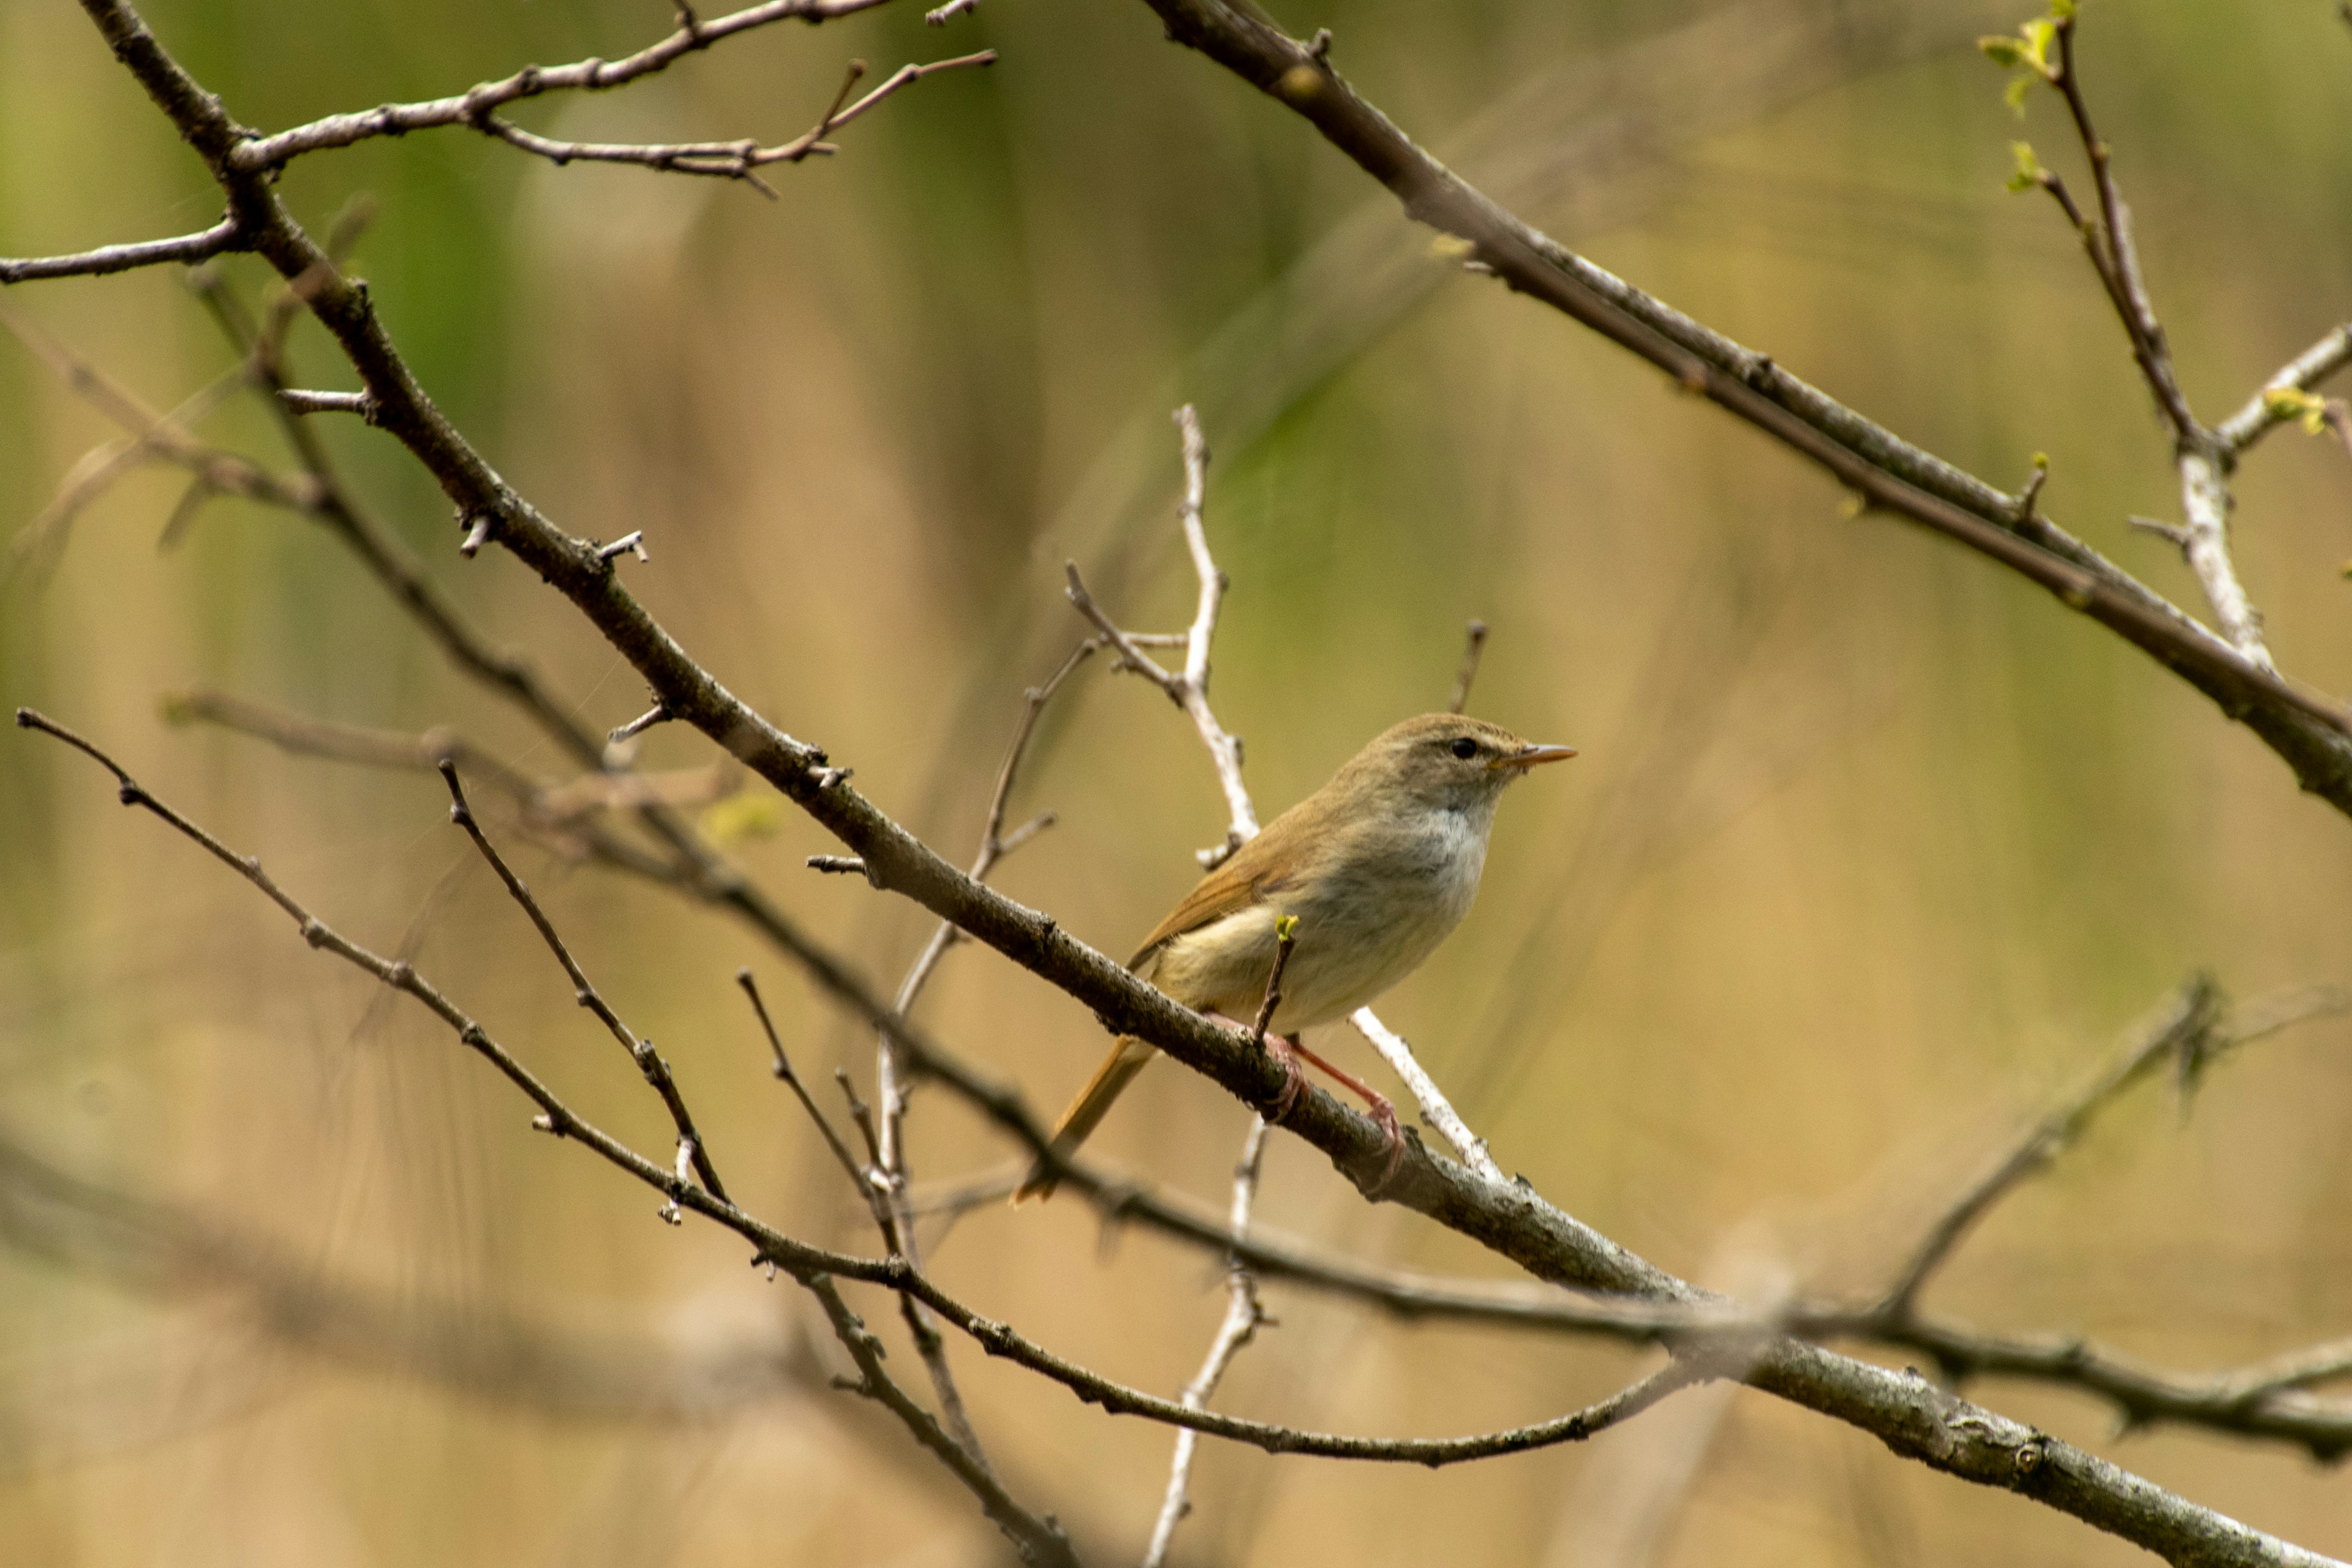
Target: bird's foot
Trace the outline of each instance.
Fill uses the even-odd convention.
[[[1378,1179],[1363,1191],[1367,1199],[1376,1199],[1384,1194],[1397,1175],[1403,1161],[1404,1144],[1400,1122],[1391,1101],[1375,1091],[1368,1094],[1368,1112],[1380,1130],[1385,1152],[1383,1164]]]
[[[1306,1087],[1306,1075],[1300,1061],[1300,1047],[1297,1038],[1268,1035],[1261,1037],[1262,1043],[1284,1070],[1284,1083],[1271,1105],[1263,1113],[1270,1125],[1280,1125],[1295,1108]]]
[[[1392,1102],[1363,1080],[1313,1054],[1294,1039],[1291,1043],[1295,1053],[1361,1098],[1381,1135],[1384,1157],[1379,1178],[1361,1190],[1369,1200],[1382,1195],[1396,1177],[1404,1158],[1404,1145],[1401,1128]]]

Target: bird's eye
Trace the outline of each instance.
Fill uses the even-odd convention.
[[[1465,736],[1453,741],[1449,748],[1453,755],[1459,759],[1468,761],[1476,755],[1478,749],[1476,742],[1471,738]]]

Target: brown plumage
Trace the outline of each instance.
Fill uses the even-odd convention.
[[[1448,713],[1407,720],[1375,738],[1318,791],[1286,812],[1204,878],[1148,936],[1128,965],[1181,1004],[1240,1023],[1255,1018],[1275,957],[1277,920],[1297,917],[1296,942],[1268,1035],[1295,1038],[1298,1030],[1345,1016],[1412,972],[1467,912],[1476,890],[1496,804],[1504,786],[1533,765],[1574,754],[1570,748],[1530,744],[1496,725]],[[1157,1049],[1134,1037],[1121,1037],[1055,1128],[1055,1143],[1066,1153],[1081,1143]],[[1040,1163],[1013,1197],[1049,1196],[1055,1183]],[[1387,1101],[1349,1079],[1381,1112]]]

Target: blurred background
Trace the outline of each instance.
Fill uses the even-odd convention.
[[[954,859],[972,847],[1024,689],[1081,633],[1059,590],[1075,558],[1128,625],[1175,629],[1193,592],[1174,518],[1173,406],[1197,403],[1213,450],[1209,534],[1232,580],[1213,692],[1269,816],[1395,718],[1442,705],[1475,616],[1494,628],[1473,710],[1584,752],[1513,794],[1478,909],[1383,1008],[1511,1171],[1664,1267],[1741,1289],[1861,1290],[1885,1277],[1917,1226],[2033,1110],[2089,1069],[2191,969],[2209,965],[2233,994],[2351,978],[2352,827],[2184,684],[1982,561],[1897,523],[1843,513],[1837,491],[1790,457],[1564,320],[1463,273],[1303,124],[1197,56],[1170,47],[1142,5],[992,0],[937,32],[913,5],[728,43],[624,94],[545,100],[521,123],[571,139],[783,141],[814,121],[851,57],[886,69],[987,47],[994,68],[923,81],[841,134],[841,155],[770,172],[782,197],[634,169],[557,167],[448,129],[301,159],[281,188],[321,234],[362,193],[378,213],[351,263],[438,405],[558,523],[604,539],[646,531],[629,585],[733,688]],[[0,743],[0,1537],[13,1561],[107,1564],[1001,1561],[977,1510],[894,1426],[827,1390],[805,1300],[710,1227],[528,1126],[528,1106],[418,1009],[310,952],[268,904],[148,816],[123,813],[85,760],[13,731]],[[2012,489],[2039,450],[2057,520],[2201,614],[2193,582],[2163,542],[2126,527],[2178,514],[2165,445],[2122,339],[2073,237],[2047,201],[2002,193],[2021,134],[2074,177],[2054,100],[2019,125],[1971,41],[2024,18],[2012,8],[1901,0],[1329,2],[1292,31],[1325,26],[1368,96],[1454,165],[1566,242],[1896,429]],[[168,694],[213,688],[292,711],[412,734],[446,725],[551,783],[576,771],[540,731],[455,670],[324,529],[232,500],[210,505],[158,550],[185,478],[140,470],[93,500],[0,592],[0,687],[105,745],[299,897],[383,951],[400,948],[576,1103],[639,1148],[667,1146],[659,1109],[448,822],[440,783],[165,721]],[[2125,1563],[2135,1551],[1744,1392],[1565,1449],[1435,1473],[1273,1458],[1213,1443],[1178,1560],[1286,1562]],[[2076,1331],[2188,1370],[2215,1368],[2344,1331],[2352,1026],[2301,1027],[2232,1060],[2184,1115],[2169,1089],[2143,1089],[1969,1243],[1932,1302],[2005,1329]],[[2352,300],[2352,36],[2324,0],[2087,9],[2081,57],[2199,412],[2231,410]],[[488,813],[623,1016],[672,1058],[732,1187],[756,1212],[809,1239],[870,1248],[870,1227],[785,1097],[730,976],[750,965],[809,1077],[845,1067],[871,1094],[874,1044],[725,916],[524,839],[510,813]],[[276,128],[640,46],[671,25],[660,0],[153,0],[145,14],[244,122]],[[1003,868],[1006,891],[1123,954],[1195,876],[1223,807],[1204,754],[1150,689],[1099,663],[1056,700],[1012,805],[1059,824]],[[194,159],[63,0],[0,5],[0,249],[13,256],[186,231],[219,203]],[[1610,1346],[1399,1325],[1271,1287],[1278,1323],[1241,1358],[1221,1407],[1317,1428],[1441,1435],[1518,1424],[1591,1400],[1643,1364]],[[1038,1339],[1129,1383],[1172,1393],[1190,1377],[1224,1306],[1214,1260],[1139,1231],[1105,1232],[1084,1205],[983,1205],[927,1237],[944,1281]],[[1135,1560],[1164,1486],[1171,1435],[951,1346],[977,1424],[1017,1490],[1102,1561]],[[369,504],[497,646],[527,654],[599,732],[646,707],[645,693],[560,599],[496,550],[467,562],[445,500],[387,437],[314,421]],[[2279,432],[2246,464],[2238,558],[2288,670],[2352,689],[2352,468],[2331,443]],[[2343,1478],[2279,1447],[2168,1431],[2119,1436],[2097,1403],[1986,1384],[1996,1406],[2316,1549],[2352,1553]],[[159,409],[231,367],[233,355],[174,270],[8,291],[5,304]],[[893,987],[932,922],[856,880],[801,866],[834,845],[762,787],[702,809],[707,825],[794,917]],[[1073,1003],[982,950],[951,952],[921,1016],[1050,1111],[1095,1063],[1103,1041]],[[1501,1279],[1498,1260],[1409,1215],[1366,1207],[1320,1159],[1277,1135],[1261,1218],[1368,1258]],[[0,523],[49,509],[86,453],[120,434],[32,352],[0,338]],[[1096,1140],[1103,1159],[1216,1203],[1246,1115],[1163,1064]],[[936,1091],[911,1135],[919,1184],[950,1186],[1007,1166],[1007,1144]],[[220,404],[201,431],[281,468],[291,462],[252,399]],[[348,387],[332,348],[298,327],[298,384]],[[642,766],[708,766],[712,748],[658,730]]]

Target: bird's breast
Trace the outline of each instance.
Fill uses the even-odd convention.
[[[1260,1005],[1276,948],[1276,923],[1284,914],[1297,918],[1296,947],[1284,975],[1283,998],[1270,1026],[1283,1034],[1337,1019],[1372,1000],[1417,968],[1465,915],[1474,901],[1485,859],[1486,825],[1455,812],[1433,812],[1376,836],[1360,834],[1258,903],[1170,941],[1159,953],[1152,979],[1178,1000],[1246,1022]]]

